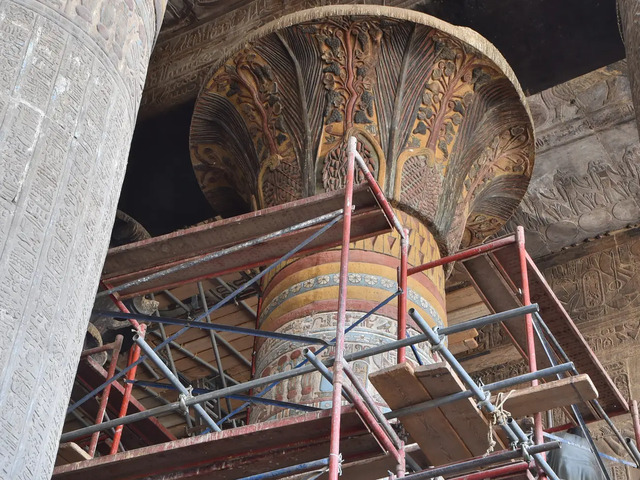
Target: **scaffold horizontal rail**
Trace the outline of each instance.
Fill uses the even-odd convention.
[[[109,250],[104,266],[102,280],[111,285],[113,291],[119,290],[123,299],[216,276],[269,264],[291,249],[302,240],[309,236],[322,225],[317,219],[333,215],[343,207],[344,191],[340,190],[304,199],[156,237]],[[352,225],[352,241],[389,232],[391,228],[387,219],[366,184],[354,187]],[[315,240],[303,250],[301,254],[337,246],[341,241],[341,229],[336,229]],[[253,246],[250,257],[246,253],[246,246]]]

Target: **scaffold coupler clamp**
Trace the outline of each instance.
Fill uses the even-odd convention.
[[[445,337],[438,334],[437,329],[434,329],[434,333],[435,333],[438,339],[438,343],[432,343],[431,346],[431,351],[434,352],[438,352],[446,348],[446,343],[445,345],[444,339]]]
[[[522,452],[522,456],[525,462],[529,464],[531,464],[533,460],[533,459],[527,448],[528,444],[522,443],[521,442],[520,447],[520,448]]]
[[[178,399],[180,406],[181,409],[184,414],[187,415],[189,414],[189,408],[186,404],[186,401],[192,398],[193,398],[192,392],[193,388],[192,386],[188,386],[187,389],[187,394],[182,394],[184,393],[179,394]]]
[[[484,409],[490,405],[491,403],[491,392],[489,391],[485,391],[485,395],[483,400],[479,401],[478,400],[477,407],[480,409]]]

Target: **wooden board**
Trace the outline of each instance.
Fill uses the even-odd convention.
[[[584,338],[532,260],[527,255],[527,264],[531,301],[539,304],[541,316],[563,348],[580,373],[588,374],[597,388],[600,395],[600,402],[607,412],[628,411],[628,404],[589,346]],[[493,311],[503,311],[523,306],[517,293],[521,286],[520,266],[517,247],[513,245],[499,249],[490,254],[478,256],[463,262],[478,292]],[[517,317],[504,322],[503,327],[506,333],[512,337],[514,345],[521,350],[526,350],[526,336],[523,317]],[[539,342],[535,342],[538,368],[548,367],[549,363]]]
[[[442,406],[439,409],[459,435],[473,456],[480,456],[486,453],[488,448],[487,433],[489,429],[489,423],[482,413],[476,408],[476,402],[470,398],[462,401]],[[418,367],[414,373],[431,398],[438,398],[455,393],[466,390],[465,386],[446,363],[442,362]],[[505,448],[498,439],[501,448]]]
[[[518,418],[528,415],[574,404],[580,404],[598,397],[598,392],[587,374],[578,375],[548,382],[534,387],[528,387],[514,391],[507,399],[504,406],[505,410],[509,411],[514,418]]]
[[[232,480],[323,458],[329,453],[330,409],[299,416],[265,422],[183,439],[158,445],[133,450],[54,468],[52,480],[138,480],[142,478],[203,478],[219,480]],[[379,456],[382,450],[351,407],[344,407],[342,413],[341,450],[345,463]],[[386,477],[386,471],[382,471],[371,478]]]
[[[68,464],[90,459],[90,455],[81,448],[75,443],[71,442],[61,443],[59,447],[57,457],[55,462],[56,466]]]
[[[344,190],[339,190],[195,227],[110,249],[103,268],[102,280],[114,287],[166,269],[190,260],[196,260],[209,253],[222,250],[321,216],[343,208],[344,200]],[[160,277],[135,286],[128,287],[120,292],[122,299],[177,286],[202,279],[269,264],[284,255],[321,228],[327,223],[284,234],[266,241],[247,249],[243,249]],[[366,184],[354,186],[351,231],[352,241],[390,232],[391,228],[385,216]],[[342,240],[342,222],[338,222],[335,226],[307,245],[299,255],[340,245]]]
[[[478,334],[478,331],[475,329],[465,331],[456,333],[448,336],[448,348],[453,354],[457,354],[477,347],[478,344],[475,338]]]
[[[447,419],[439,409],[432,409],[420,413],[399,418],[403,425],[433,465],[441,465],[472,457],[471,453],[463,441]],[[408,363],[403,363],[375,372],[369,376],[371,382],[381,395],[390,408],[395,409],[417,404],[430,399],[429,395],[415,375],[413,367]]]

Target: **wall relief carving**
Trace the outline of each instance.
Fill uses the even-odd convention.
[[[513,231],[516,225],[522,225],[527,229],[529,250],[535,257],[557,251],[562,248],[609,231],[613,231],[640,221],[640,148],[625,63],[620,62],[577,78],[528,98],[536,127],[537,166],[529,189],[519,209],[502,231]]]

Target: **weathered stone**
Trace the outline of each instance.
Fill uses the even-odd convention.
[[[528,98],[535,124],[536,138],[536,166],[528,191],[516,213],[504,227],[503,232],[513,231],[518,224],[526,227],[528,249],[534,257],[556,252],[561,248],[640,222],[640,147],[625,62],[619,62],[570,81]]]
[[[148,78],[141,108],[141,115],[148,116],[195,99],[208,77],[212,66],[230,53],[240,43],[245,41],[245,34],[287,14],[306,9],[325,5],[359,3],[360,0],[240,0],[236,2],[194,2],[187,0],[173,0],[173,8],[169,9],[158,42],[151,60]],[[409,8],[417,4],[420,0],[373,0],[366,3]]]
[[[13,479],[50,478],[74,375],[109,237],[153,40],[163,12],[161,1],[111,2],[11,0],[0,2],[0,109],[2,128],[0,139],[0,382],[0,477]]]
[[[640,1],[636,0],[616,0],[618,9],[618,19],[625,46],[626,56],[629,68],[629,78],[634,107],[640,112]],[[640,118],[636,117],[636,125],[640,128]]]

